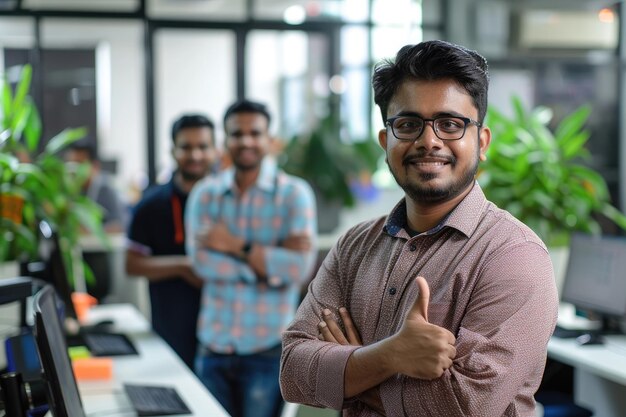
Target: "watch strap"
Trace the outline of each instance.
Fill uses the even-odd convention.
[[[252,242],[246,240],[241,250],[241,254],[240,256],[242,259],[246,259],[249,255],[252,249]]]

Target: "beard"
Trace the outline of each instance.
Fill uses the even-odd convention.
[[[259,157],[251,161],[244,161],[237,155],[232,155],[232,162],[235,168],[239,171],[247,172],[249,171],[253,171],[257,170],[261,166],[263,158]]]
[[[182,169],[179,169],[179,172],[184,182],[194,182],[199,180],[203,178],[209,173],[209,169],[207,168],[208,169],[204,172],[199,174],[195,172]]]
[[[243,164],[236,162],[238,161],[233,161],[233,164],[238,171],[242,171],[244,172],[257,170],[261,165],[261,163],[257,162],[253,164]]]
[[[408,175],[406,175],[401,179],[397,171],[393,169],[387,159],[387,164],[391,173],[398,184],[410,199],[421,204],[431,204],[440,203],[451,199],[459,195],[469,186],[474,182],[479,162],[479,152],[477,149],[474,162],[463,171],[460,176],[453,179],[451,183],[443,186],[432,186],[427,183],[437,178],[439,174],[433,174],[429,173],[423,174],[419,174],[419,183],[411,182]],[[458,161],[452,156],[449,164],[454,167]],[[407,164],[403,163],[401,169],[407,169]]]

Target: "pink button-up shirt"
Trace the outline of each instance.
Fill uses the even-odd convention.
[[[398,374],[380,384],[379,393],[387,416],[530,416],[534,416],[534,394],[540,384],[546,359],[548,341],[556,323],[558,300],[551,262],[545,245],[529,228],[485,199],[478,184],[439,226],[431,231],[411,237],[406,233],[406,206],[403,200],[388,216],[359,224],[342,236],[324,261],[292,323],[283,336],[283,353],[281,371],[281,388],[286,401],[344,410],[344,416],[378,416],[376,412],[358,400],[344,400],[344,372],[349,357],[358,346],[345,346],[317,340],[321,309],[328,308],[338,317],[338,308],[345,305],[359,331],[364,345],[372,344],[398,332],[417,295],[414,279],[419,275],[425,277],[430,287],[429,322],[449,329],[456,337],[457,354],[452,367],[436,380],[421,380]]]

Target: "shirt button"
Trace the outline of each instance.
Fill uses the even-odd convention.
[[[416,251],[417,247],[415,244],[411,244],[409,248],[410,251],[412,252]]]
[[[393,287],[389,289],[389,294],[391,295],[395,295],[397,291],[395,287]]]

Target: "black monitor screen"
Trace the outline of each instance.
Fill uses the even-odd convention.
[[[53,237],[54,245],[48,264],[48,280],[54,287],[64,303],[65,311],[64,309],[65,315],[76,319],[76,316],[71,297],[72,290],[68,280],[68,276],[62,257],[58,236],[54,235]]]
[[[68,353],[64,334],[58,314],[56,294],[52,286],[47,285],[34,296],[33,305],[35,316],[35,325],[34,330],[36,343],[45,379],[48,385],[49,403],[52,414],[56,417],[84,417],[84,412]]]
[[[568,265],[563,288],[562,300],[573,304],[579,308],[589,310],[604,315],[620,317],[626,316],[626,238],[613,236],[594,236],[579,234],[574,234],[571,239]]]
[[[64,312],[65,316],[73,318],[77,318],[71,298],[72,289],[69,282],[67,271],[64,264],[58,236],[53,234],[49,237],[41,237],[40,248],[44,262],[35,262],[22,264],[22,275],[37,278],[52,285],[63,302],[65,307]]]

